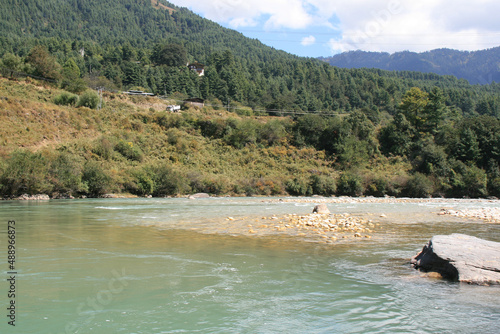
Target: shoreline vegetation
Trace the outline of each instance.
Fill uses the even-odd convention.
[[[404,115],[404,108],[412,108],[422,103],[443,105],[430,99],[432,94],[413,88],[403,97],[399,114],[373,118],[369,111],[355,110],[346,115],[324,116],[312,114],[292,117],[244,115],[211,106],[202,108],[186,105],[179,114],[166,111],[173,100],[104,92],[102,108],[93,109],[83,105],[59,105],[57,100],[68,92],[30,78],[24,80],[0,78],[0,196],[7,199],[45,194],[52,198],[102,197],[109,193],[149,197],[183,196],[195,193],[207,193],[213,196],[337,196],[486,198],[500,195],[500,172],[495,154],[500,151],[500,120],[492,116],[480,116],[442,120],[431,129],[428,125],[408,123]],[[87,91],[77,100],[99,98],[95,92]]]

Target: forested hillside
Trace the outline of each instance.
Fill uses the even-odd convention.
[[[321,57],[320,59],[327,62],[331,65],[343,68],[374,68],[392,71],[414,71],[444,75],[452,75],[458,78],[465,79],[472,84],[488,84],[494,82],[500,83],[500,47],[490,49],[470,52],[447,49],[439,49],[420,53],[405,51],[392,54],[381,52],[352,51],[325,58]]]
[[[337,68],[319,60],[297,57],[269,47],[166,2],[154,0],[68,0],[24,1],[0,0],[0,99],[0,194],[10,198],[24,192],[97,196],[109,191],[161,196],[203,191],[218,194],[366,195],[483,197],[500,195],[500,84],[470,85],[466,80],[429,73]],[[184,103],[182,114],[167,114],[166,104],[179,104],[191,97],[205,98],[205,108],[195,109]],[[119,91],[137,89],[167,96],[167,100],[127,97]],[[185,64],[196,61],[205,65],[203,77],[189,69]],[[102,99],[93,89],[104,86]]]
[[[412,73],[400,73],[395,76],[364,70],[346,70],[332,67],[318,60],[300,58],[265,46],[256,40],[249,39],[234,31],[226,29],[187,10],[164,2],[168,9],[152,7],[159,1],[141,0],[100,1],[32,0],[22,1],[2,0],[0,27],[0,56],[12,55],[23,57],[17,61],[4,62],[18,70],[22,68],[13,64],[26,62],[35,45],[42,44],[61,67],[78,67],[78,71],[69,71],[86,80],[89,86],[105,86],[109,89],[124,90],[133,87],[140,87],[157,94],[182,93],[178,98],[199,97],[212,100],[212,104],[238,102],[257,110],[345,112],[361,108],[393,112],[402,94],[414,85],[428,91],[436,85],[443,89],[447,105],[458,107],[468,114],[498,114],[500,86],[474,87],[454,78]],[[199,78],[184,65],[188,61],[198,61],[206,65],[204,77]],[[60,80],[65,79],[44,69],[27,67],[27,72]],[[65,81],[75,81],[70,77]]]

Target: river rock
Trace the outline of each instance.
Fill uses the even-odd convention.
[[[473,284],[500,284],[500,243],[481,239],[471,236],[460,234],[453,234],[451,235],[439,235],[432,237],[428,244],[424,246],[421,252],[411,259],[411,263],[414,268],[426,272],[436,272],[442,275],[443,278],[453,281],[465,282]]]
[[[189,198],[190,199],[207,198],[211,197],[210,196],[209,194],[205,193],[195,193],[197,194],[190,195]]]
[[[330,212],[326,204],[322,203],[323,204],[316,205],[313,210],[313,213],[324,214],[330,214]]]
[[[75,197],[70,194],[67,193],[63,194],[57,193],[52,196],[53,199],[75,199],[73,198]]]
[[[32,195],[24,194],[16,198],[18,200],[50,200],[50,198],[48,195],[44,194],[38,194]]]

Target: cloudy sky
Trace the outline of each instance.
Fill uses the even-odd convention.
[[[188,8],[200,15],[224,26],[241,32],[246,36],[259,39],[265,44],[302,56],[314,57],[331,55],[350,50],[380,51],[393,52],[407,50],[420,52],[444,47],[462,50],[477,50],[500,46],[500,21],[497,16],[500,11],[500,1],[496,0],[358,0],[213,0],[206,1],[194,0],[169,0],[176,5]]]

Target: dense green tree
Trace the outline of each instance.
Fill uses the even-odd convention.
[[[379,136],[380,147],[382,152],[386,155],[397,155],[404,156],[410,153],[413,144],[413,140],[416,130],[411,123],[407,121],[406,117],[402,113],[398,113],[390,124],[381,129]]]
[[[33,68],[32,74],[41,77],[55,81],[61,80],[61,66],[57,62],[55,58],[50,54],[45,46],[38,45],[32,48],[26,59],[26,60]]]
[[[477,162],[481,155],[479,144],[476,134],[469,128],[464,128],[460,133],[459,140],[453,146],[453,153],[456,158],[464,162]]]
[[[402,99],[401,105],[399,107],[401,111],[407,120],[419,131],[423,131],[427,120],[426,115],[426,111],[428,103],[429,103],[428,94],[416,87],[412,87],[409,91],[406,92]]]
[[[77,64],[74,58],[68,58],[64,65],[62,69],[62,79],[61,86],[62,88],[74,93],[80,93],[84,91],[87,87],[85,82],[80,76],[80,69]]]
[[[173,67],[177,67],[186,66],[187,62],[187,54],[186,50],[182,45],[176,44],[157,44],[153,49],[151,57],[151,60],[158,65],[165,65]]]
[[[327,125],[325,118],[318,115],[310,114],[299,117],[296,122],[294,127],[296,142],[296,144],[301,145],[309,145],[317,148],[321,147],[321,141],[322,137]]]
[[[422,130],[425,132],[434,134],[437,132],[446,112],[443,94],[441,90],[434,86],[428,95],[428,102],[424,110],[424,120]]]
[[[21,69],[21,58],[11,53],[6,53],[2,58],[0,64],[0,68],[6,71],[10,77],[13,77],[14,73],[20,71]]]

